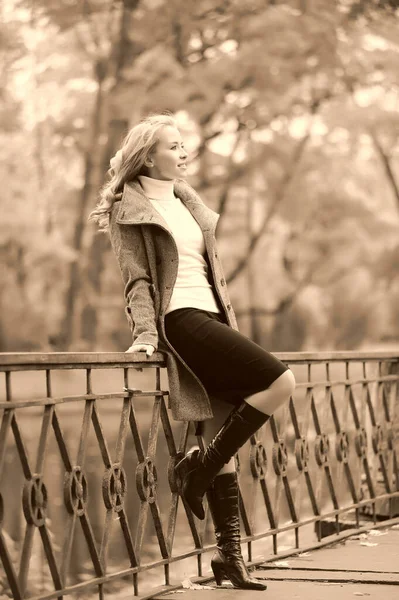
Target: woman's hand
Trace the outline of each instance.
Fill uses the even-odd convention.
[[[128,353],[135,352],[146,352],[146,357],[151,357],[155,350],[155,347],[149,344],[133,344],[124,352]]]

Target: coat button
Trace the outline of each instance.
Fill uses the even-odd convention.
[[[225,286],[226,282],[225,283],[225,279],[222,278],[220,281],[220,285],[223,286]]]
[[[216,250],[214,253],[215,258],[218,258],[218,254]]]
[[[232,307],[231,304],[227,304],[227,308],[226,306],[227,310],[231,310]]]

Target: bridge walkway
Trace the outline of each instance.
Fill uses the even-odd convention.
[[[263,592],[234,589],[229,582],[224,582],[222,587],[217,588],[213,580],[201,579],[203,589],[177,589],[171,592],[154,596],[156,600],[242,600],[254,600],[260,598],[276,600],[337,600],[355,600],[362,597],[368,600],[399,600],[399,524],[388,527],[381,526],[366,533],[355,533],[350,537],[343,538],[325,547],[301,553],[295,556],[277,559],[259,566],[253,574],[265,580],[269,589]],[[192,588],[199,587],[198,583],[193,583]]]

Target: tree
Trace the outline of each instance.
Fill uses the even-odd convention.
[[[85,0],[72,6],[68,1],[40,0],[34,4],[18,0],[24,19],[9,18],[8,23],[33,48],[18,65],[19,73],[33,72],[29,95],[19,95],[23,129],[35,132],[29,142],[34,160],[29,159],[30,179],[21,183],[22,205],[38,223],[44,242],[35,241],[33,252],[41,291],[33,294],[42,320],[47,319],[46,335],[57,349],[108,347],[110,338],[123,347],[124,314],[120,280],[106,236],[99,235],[86,218],[94,206],[111,157],[128,128],[144,113],[168,109],[176,113],[193,156],[190,180],[211,206],[221,213],[219,238],[233,299],[243,324],[248,310],[252,315],[252,332],[263,344],[275,329],[283,347],[297,348],[313,339],[344,343],[346,321],[333,318],[339,308],[332,298],[350,288],[350,269],[382,282],[369,292],[375,301],[393,273],[385,258],[392,251],[397,234],[396,181],[397,120],[392,91],[398,84],[397,14],[392,3],[318,0],[299,1],[177,0]],[[24,298],[35,288],[32,268],[27,268],[29,241],[25,232],[21,238],[21,272],[26,272]],[[8,108],[17,89],[15,64],[8,70],[12,77],[5,82]],[[3,126],[5,145],[13,137],[16,150],[24,143]],[[314,325],[305,304],[311,298],[319,315]],[[250,304],[242,291],[248,283],[254,288]],[[290,322],[296,334],[289,340]],[[323,304],[319,299],[324,295],[332,300]],[[341,331],[333,335],[333,321]]]

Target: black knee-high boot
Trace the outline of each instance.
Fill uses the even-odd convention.
[[[250,577],[241,552],[240,538],[239,505],[237,474],[234,472],[218,475],[214,480],[207,493],[208,501],[214,524],[217,545],[217,549],[211,561],[211,565],[217,585],[220,586],[224,577],[230,580],[234,587],[244,589],[265,590],[268,586]]]
[[[175,470],[179,491],[188,504],[194,514],[201,520],[205,517],[202,501],[204,494],[220,470],[236,453],[239,449],[270,417],[244,401],[239,408],[231,413],[204,452],[197,449],[191,451],[176,465]]]

